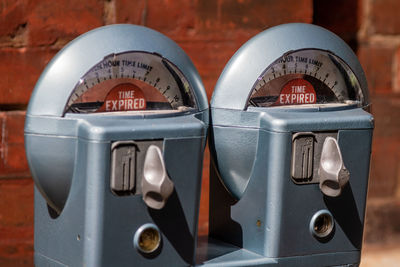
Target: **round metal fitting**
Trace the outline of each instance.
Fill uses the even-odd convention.
[[[334,220],[332,214],[327,210],[320,210],[314,214],[310,222],[310,226],[309,227],[311,234],[315,237],[319,239],[323,239],[328,237],[333,232],[334,228]]]
[[[133,242],[136,249],[143,253],[149,254],[155,251],[160,247],[161,241],[161,234],[159,228],[155,225],[151,223],[147,223],[147,224],[142,225],[135,233]]]

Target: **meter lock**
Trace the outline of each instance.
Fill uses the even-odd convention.
[[[337,133],[326,133],[322,132],[318,133],[307,132],[305,133],[297,133],[293,135],[292,142],[292,161],[291,172],[292,180],[297,184],[304,184],[319,183],[320,190],[327,196],[335,197],[340,195],[343,187],[348,183],[350,175],[344,164],[340,148],[337,141]]]
[[[160,113],[186,111],[196,108],[195,99],[191,88],[188,82],[179,69],[166,59],[154,53],[135,51],[108,55],[84,75],[79,81],[72,92],[65,108],[65,113],[100,113],[131,111],[143,113]]]

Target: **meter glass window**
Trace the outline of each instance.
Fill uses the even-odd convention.
[[[133,51],[110,55],[106,57],[86,73],[79,81],[72,92],[65,109],[65,113],[87,113],[110,112],[118,112],[125,111],[146,113],[170,112],[185,111],[196,108],[196,103],[192,89],[186,79],[176,66],[164,58],[156,54],[144,52]]]
[[[252,89],[248,101],[247,106],[262,107],[273,107],[277,106],[294,107],[327,106],[335,106],[346,105],[363,107],[368,104],[357,79],[352,71],[345,62],[338,57],[327,51],[315,49],[306,49],[288,52],[273,63],[260,75]]]

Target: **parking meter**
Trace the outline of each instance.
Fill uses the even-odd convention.
[[[211,139],[212,164],[210,182],[210,233],[215,246],[208,245],[208,258],[204,265],[239,266],[268,265],[291,266],[329,266],[359,264],[366,202],[373,124],[373,116],[367,112],[369,105],[367,84],[361,65],[352,51],[342,40],[332,33],[318,26],[303,24],[286,24],[269,29],[257,35],[241,47],[227,64],[217,83],[211,102],[211,116],[212,120]],[[228,253],[218,253],[224,246]]]
[[[35,184],[35,266],[161,266],[183,266],[193,264],[197,227],[203,155],[208,123],[208,103],[202,83],[196,69],[186,54],[170,39],[159,33],[144,27],[129,25],[113,25],[96,29],[81,36],[70,43],[55,56],[41,76],[33,92],[26,115],[25,133],[26,151],[29,164]]]

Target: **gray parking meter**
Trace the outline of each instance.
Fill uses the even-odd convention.
[[[286,24],[266,30],[250,40],[239,49],[226,66],[218,81],[211,102],[212,131],[211,136],[212,167],[210,180],[210,235],[214,240],[214,246],[208,245],[206,265],[237,266],[269,265],[290,266],[333,266],[359,263],[364,221],[373,125],[373,116],[366,111],[369,105],[367,84],[361,65],[349,47],[334,34],[317,26],[304,24]],[[224,246],[227,252],[219,254]]]
[[[25,136],[27,157],[35,183],[35,266],[162,266],[185,266],[193,263],[197,226],[203,156],[208,122],[208,105],[204,89],[196,69],[186,54],[172,41],[160,33],[143,27],[128,25],[113,25],[91,31],[74,40],[58,53],[42,74],[33,92],[26,115]]]

